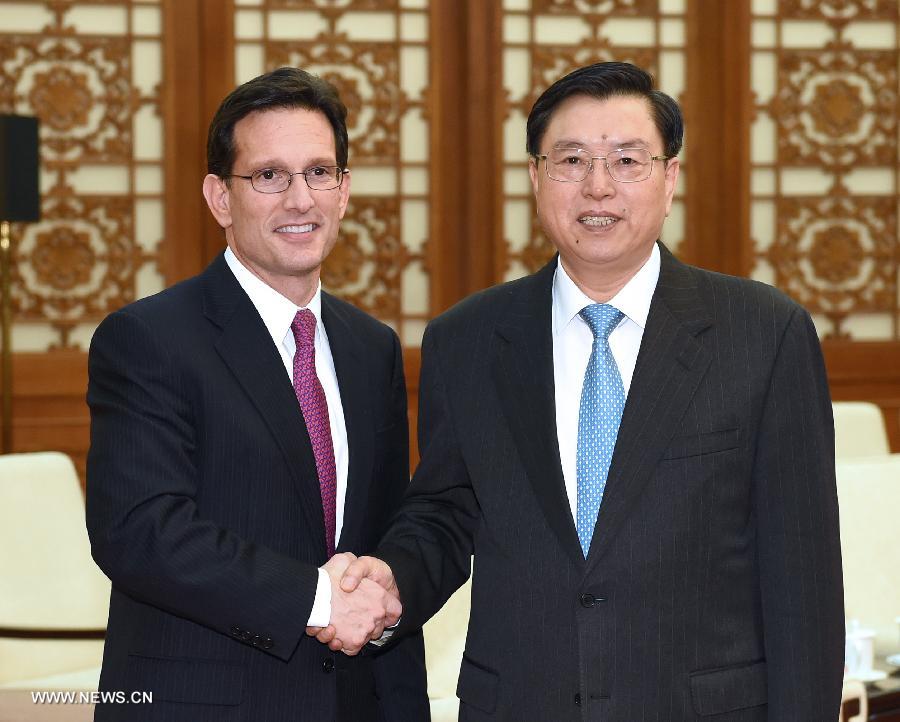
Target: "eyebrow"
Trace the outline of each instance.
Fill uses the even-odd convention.
[[[617,140],[613,139],[610,143],[615,149],[622,148],[646,148],[651,145],[646,140],[639,138],[630,138],[632,139]],[[553,144],[553,148],[576,148],[587,149],[589,145],[582,140],[572,139],[562,139]]]
[[[249,164],[256,170],[260,169],[275,168],[288,170],[287,165],[280,160],[270,158],[258,162]],[[305,164],[304,169],[319,166],[338,166],[336,160],[326,157],[312,158]]]

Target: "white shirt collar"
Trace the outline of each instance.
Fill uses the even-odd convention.
[[[266,327],[273,339],[284,339],[289,331],[294,318],[300,307],[261,280],[244,266],[229,247],[224,254],[227,264],[259,313]],[[317,323],[316,325],[317,335],[322,327],[321,310],[321,281],[319,281],[315,293],[306,307],[315,315]]]
[[[661,259],[658,245],[654,243],[650,256],[644,264],[616,295],[607,302],[616,308],[643,330],[646,325],[650,305],[659,277]],[[553,286],[553,297],[554,331],[557,335],[576,317],[583,308],[596,302],[581,291],[565,270],[560,258],[554,275]]]

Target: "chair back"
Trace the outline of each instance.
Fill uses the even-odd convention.
[[[897,629],[895,619],[900,608],[900,546],[897,542],[897,511],[900,507],[900,453],[876,458],[838,460],[836,464],[837,487],[840,513],[840,525],[844,583],[845,612],[847,620],[856,619],[864,627],[875,631],[875,657],[896,653]]]
[[[847,402],[833,402],[835,434],[835,453],[837,459],[865,456],[890,454],[890,447],[885,422],[880,408],[875,404],[867,402]]]
[[[428,692],[431,708],[432,722],[457,722],[459,703],[456,692],[462,658],[464,652],[469,619],[471,599],[471,577],[456,591],[439,611],[423,626],[428,682]]]
[[[53,638],[83,634],[89,630],[102,631],[107,624],[110,584],[92,560],[85,524],[85,507],[77,474],[70,457],[56,451],[0,455],[0,577],[3,581],[3,592],[0,596],[0,683],[70,671],[99,662],[98,651],[102,649],[102,641]]]

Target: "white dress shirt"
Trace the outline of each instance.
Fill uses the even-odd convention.
[[[593,335],[589,327],[579,314],[583,308],[596,302],[581,291],[568,275],[560,258],[553,280],[552,293],[552,330],[557,434],[563,475],[573,519],[576,519],[577,499],[576,463],[579,411],[584,377],[593,344]],[[629,391],[652,297],[658,281],[660,266],[660,251],[655,243],[651,254],[642,267],[608,303],[622,312],[625,316],[609,336],[609,344],[621,376],[626,399]]]
[[[348,474],[348,441],[339,388],[333,359],[321,314],[321,282],[307,307],[314,315],[317,321],[314,340],[316,372],[326,397],[336,465],[336,547],[341,535]],[[293,361],[296,345],[291,326],[299,307],[257,277],[244,266],[229,247],[224,254],[229,267],[257,310],[281,357],[289,379],[293,384]],[[309,626],[328,626],[331,614],[331,584],[327,573],[320,568],[315,600],[308,621]]]

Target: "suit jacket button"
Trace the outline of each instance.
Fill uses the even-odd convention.
[[[236,626],[233,626],[230,630],[231,635],[240,639],[242,637],[243,631],[240,627]]]
[[[576,706],[580,706],[581,704],[581,697],[580,693],[576,693],[574,696],[574,702]]]
[[[327,658],[323,660],[322,666],[323,672],[327,674],[332,672],[334,670],[335,664],[334,660],[331,658]]]
[[[271,638],[267,638],[262,641],[261,645],[263,649],[269,650],[270,649],[274,646],[274,642]]]
[[[592,608],[595,604],[597,600],[592,594],[588,593],[580,594],[580,602],[582,607],[588,608]]]
[[[253,636],[250,632],[246,630],[242,630],[240,635],[242,640],[246,642],[249,642],[253,637]]]

